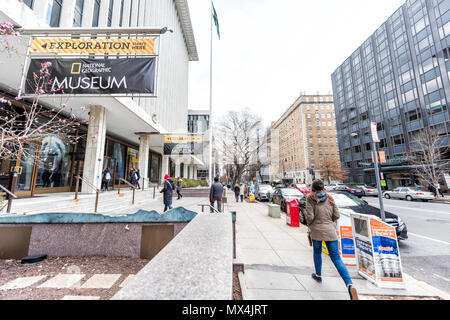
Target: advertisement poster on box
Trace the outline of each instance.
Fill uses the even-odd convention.
[[[398,245],[395,229],[389,225],[386,224],[381,221],[371,218],[370,223],[374,253],[374,259],[376,266],[376,272],[377,280],[383,282],[392,282],[403,283],[402,269]]]
[[[398,243],[395,228],[384,222],[366,215],[356,214],[352,214],[353,233],[355,240],[355,249],[358,270],[361,275],[374,283],[379,287],[403,289],[405,287]]]
[[[340,218],[338,221],[338,233],[341,256],[343,262],[347,265],[356,265],[356,257],[351,218],[351,212],[344,209],[340,209]]]
[[[373,251],[369,231],[369,218],[365,216],[352,214],[352,225],[354,234],[356,259],[357,264],[359,273],[364,277],[373,282],[376,282],[375,263],[374,264]]]

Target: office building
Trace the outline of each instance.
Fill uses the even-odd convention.
[[[120,178],[130,180],[130,168],[140,168],[141,176],[154,183],[161,183],[166,172],[173,176],[180,172],[178,155],[164,155],[163,144],[165,135],[187,134],[189,62],[199,60],[187,0],[39,0],[1,0],[0,19],[26,29],[36,29],[101,28],[105,29],[138,28],[161,30],[159,41],[160,47],[156,85],[157,97],[119,97],[113,96],[69,98],[67,104],[73,109],[73,113],[78,116],[81,108],[89,108],[91,115],[88,126],[80,127],[79,133],[88,136],[76,145],[69,145],[56,136],[47,137],[47,143],[31,142],[24,147],[31,149],[33,157],[20,156],[17,160],[0,159],[0,182],[7,187],[11,167],[18,167],[22,169],[15,192],[21,197],[42,193],[74,191],[76,176],[80,175],[95,187],[100,188],[103,168],[110,167],[114,176],[114,185],[120,183]],[[19,101],[13,100],[21,83],[22,66],[25,60],[29,36],[20,36],[18,54],[10,55],[5,51],[0,51],[0,60],[2,71],[0,75],[0,96],[13,101],[15,105],[30,104],[30,98]],[[186,156],[183,161],[186,171],[194,172],[194,166],[205,165],[194,156]],[[52,99],[41,99],[45,108],[53,108]],[[93,193],[94,189],[83,183],[82,193]],[[68,38],[77,38],[76,34],[64,34]],[[49,182],[47,178],[49,169],[52,177]]]
[[[375,184],[375,176],[372,161],[372,151],[370,126],[371,122],[376,122],[380,139],[379,149],[386,153],[387,161],[382,168],[383,176],[389,189],[399,186],[413,185],[415,181],[410,159],[415,150],[412,142],[421,130],[426,127],[433,127],[440,137],[442,146],[449,146],[450,126],[450,111],[448,106],[450,99],[450,63],[449,59],[450,47],[450,0],[408,0],[335,70],[332,77],[334,99],[341,160],[350,171],[350,178],[352,182]]]
[[[322,161],[326,158],[339,159],[334,111],[333,100],[331,95],[301,95],[295,102],[282,116],[277,122],[272,123],[270,149],[271,158],[279,158],[276,165],[272,159],[271,170],[272,174],[278,180],[284,180],[289,182],[304,183],[311,183],[313,179],[321,177],[318,170]]]

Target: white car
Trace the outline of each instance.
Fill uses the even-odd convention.
[[[359,185],[361,186],[357,186],[357,187],[362,189],[366,197],[367,196],[378,196],[378,189],[370,187],[363,185]]]
[[[387,191],[383,193],[383,196],[387,199],[404,199],[408,201],[418,200],[422,200],[424,202],[431,201],[429,200],[434,200],[435,198],[434,194],[430,192],[424,191],[420,189],[412,187],[398,187],[391,191]]]
[[[330,184],[325,186],[325,190],[329,191],[333,191],[334,190],[338,187],[340,186],[344,187],[345,185],[341,183],[332,183]]]

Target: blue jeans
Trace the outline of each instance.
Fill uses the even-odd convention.
[[[164,212],[166,212],[169,208],[169,210],[172,209],[173,209],[173,208],[172,204],[168,205],[165,205]]]
[[[346,285],[352,284],[352,281],[347,269],[340,256],[339,253],[338,241],[325,241],[331,259],[339,273]],[[315,269],[318,276],[321,276],[322,266],[322,241],[313,240],[314,258]]]

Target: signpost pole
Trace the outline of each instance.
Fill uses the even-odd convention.
[[[379,140],[377,132],[377,125],[376,123],[372,123],[373,153],[374,159],[375,175],[377,184],[378,192],[378,196],[379,200],[381,217],[383,222],[385,222],[386,218],[384,208],[383,197],[380,178],[380,172],[378,162],[378,152],[376,144]]]

